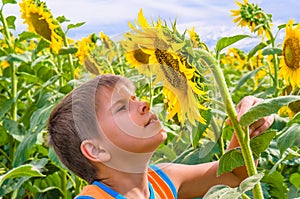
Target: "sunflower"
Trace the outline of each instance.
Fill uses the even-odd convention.
[[[41,36],[45,39],[50,42],[51,49],[52,49],[54,53],[58,53],[59,49],[63,46],[63,39],[58,33],[62,31],[60,26],[58,22],[54,19],[51,13],[47,8],[44,2],[42,2],[31,0],[22,0],[22,2],[20,2],[20,7],[22,15],[20,16],[24,19],[24,23],[27,23],[29,31],[32,32],[36,33]]]
[[[191,80],[194,78],[195,68],[189,68],[185,65],[183,60],[175,53],[164,51],[157,49],[156,56],[158,63],[150,65],[154,68],[150,71],[155,71],[156,79],[154,83],[159,82],[163,82],[163,95],[167,97],[168,109],[169,114],[167,119],[173,118],[177,113],[178,120],[181,122],[185,121],[187,114],[187,118],[194,126],[196,120],[201,122],[201,123],[205,124],[205,119],[199,114],[199,110],[207,110],[207,108],[200,104],[195,96],[195,94],[202,96],[206,94],[196,83]]]
[[[228,48],[228,50],[227,52],[220,60],[222,64],[229,65],[234,68],[239,69],[237,70],[242,71],[243,70],[245,65],[247,61],[247,57],[246,57],[244,52],[236,48]]]
[[[165,96],[168,107],[168,114],[167,119],[171,119],[177,115],[178,121],[183,123],[186,119],[195,125],[195,120],[205,124],[205,119],[200,115],[200,111],[208,109],[199,102],[199,96],[203,96],[207,94],[200,85],[193,80],[197,79],[196,75],[198,74],[194,66],[188,63],[187,59],[182,52],[182,50],[186,44],[182,41],[177,40],[172,37],[176,34],[166,27],[161,25],[160,21],[151,24],[151,26],[145,18],[141,10],[138,16],[138,20],[135,24],[135,26],[130,23],[128,24],[133,31],[125,34],[125,40],[120,43],[126,51],[125,56],[129,64],[138,69],[138,71],[146,75],[152,75],[156,77],[154,84],[161,82],[163,83],[163,95]]]
[[[78,49],[76,53],[75,52],[75,57],[79,58],[78,59],[79,64],[82,65],[84,64],[85,60],[90,54],[92,49],[95,48],[95,44],[93,40],[92,39],[92,35],[88,36],[90,37],[86,37],[81,40],[77,41],[76,45]]]
[[[237,17],[233,20],[233,22],[239,24],[237,25],[242,27],[246,26],[250,28],[251,32],[257,32],[258,36],[260,36],[261,34],[263,41],[265,36],[269,39],[271,37],[269,32],[272,25],[272,15],[268,14],[266,14],[262,8],[258,7],[258,5],[253,3],[251,4],[248,3],[248,0],[243,0],[243,3],[241,2],[236,1],[236,4],[241,8],[237,10],[231,10],[231,16],[235,16]]]
[[[291,20],[286,24],[286,36],[283,43],[283,55],[281,61],[280,59],[280,64],[281,68],[280,69],[279,74],[294,87],[300,87],[300,34],[300,24],[293,28],[293,24],[294,22],[295,21]]]

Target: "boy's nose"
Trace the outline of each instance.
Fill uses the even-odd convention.
[[[148,113],[150,109],[149,104],[145,101],[141,101],[139,106],[138,109],[139,113],[143,114]]]

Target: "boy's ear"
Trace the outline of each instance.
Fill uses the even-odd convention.
[[[95,145],[93,141],[89,140],[84,140],[81,144],[80,148],[83,155],[88,159],[94,162],[105,162],[110,160],[111,158],[110,153],[105,149],[98,145]]]

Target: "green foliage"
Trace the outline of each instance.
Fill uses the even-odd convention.
[[[232,188],[231,187],[224,185],[218,185],[213,187],[207,192],[203,198],[204,199],[213,199],[217,198],[222,199],[235,199],[242,198],[242,195],[249,190],[253,189],[254,186],[262,179],[263,175],[264,174],[260,173],[247,178],[243,181],[241,183],[239,186],[240,187]]]
[[[278,112],[279,109],[285,105],[287,105],[292,102],[295,101],[299,100],[300,98],[299,96],[281,96],[279,97],[273,98],[271,99],[267,99],[260,103],[254,106],[245,114],[240,118],[240,121],[241,125],[246,126],[248,126],[254,122],[261,118]]]
[[[46,126],[49,115],[53,107],[68,93],[75,87],[95,75],[109,73],[125,76],[132,80],[137,86],[136,95],[143,100],[148,101],[153,112],[157,114],[168,134],[168,138],[158,149],[151,159],[152,163],[171,162],[187,164],[197,164],[211,161],[220,160],[219,165],[218,175],[231,171],[236,167],[244,165],[244,159],[240,149],[232,149],[225,153],[226,148],[233,135],[233,128],[227,125],[226,103],[221,103],[220,94],[213,81],[207,79],[212,78],[206,62],[201,59],[199,52],[192,48],[192,40],[187,38],[186,33],[180,34],[176,28],[176,23],[172,24],[172,29],[166,29],[175,41],[186,43],[186,49],[182,49],[187,58],[187,62],[192,65],[197,65],[198,72],[207,76],[193,80],[213,97],[206,103],[209,109],[201,112],[202,117],[206,120],[206,124],[197,123],[196,127],[188,123],[181,125],[176,116],[170,120],[166,120],[168,114],[162,91],[162,83],[153,85],[156,77],[146,77],[138,72],[135,68],[131,68],[126,61],[124,50],[120,44],[110,39],[105,40],[95,35],[91,35],[92,41],[96,45],[82,66],[77,55],[80,50],[76,42],[68,44],[67,37],[68,32],[82,26],[84,22],[71,24],[64,16],[56,17],[59,24],[67,23],[65,32],[59,32],[65,44],[56,55],[50,48],[51,43],[35,33],[24,31],[12,38],[14,34],[16,17],[12,16],[4,17],[2,11],[6,4],[17,4],[16,0],[2,0],[0,26],[2,35],[0,49],[0,165],[0,197],[4,199],[11,198],[74,198],[86,183],[67,169],[59,160],[52,148],[48,148]],[[292,90],[282,79],[278,78],[278,71],[274,68],[282,54],[282,49],[275,46],[275,40],[262,42],[256,45],[248,52],[237,50],[235,54],[228,56],[223,50],[228,49],[239,41],[247,38],[251,39],[250,35],[235,35],[222,38],[217,42],[214,54],[223,71],[233,101],[236,105],[245,95],[252,95],[265,99],[262,103],[255,106],[240,118],[240,124],[246,128],[259,119],[272,114],[279,114],[282,108],[291,103],[299,100],[299,90]],[[261,181],[265,198],[295,198],[300,197],[300,148],[300,141],[298,135],[300,131],[300,113],[293,116],[281,114],[285,119],[271,126],[277,127],[251,139],[250,143],[252,155],[258,160],[258,167],[259,174],[249,177],[236,188],[221,185],[211,188],[204,198],[237,198],[246,197],[254,186]],[[199,47],[208,50],[207,46],[202,42]],[[279,30],[286,26],[278,26]]]
[[[234,35],[236,36],[228,37],[224,37],[218,40],[217,44],[216,45],[216,52],[218,56],[221,51],[221,50],[237,42],[245,38],[249,38],[251,36],[247,35]]]

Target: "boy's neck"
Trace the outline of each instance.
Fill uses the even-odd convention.
[[[127,198],[134,198],[145,199],[150,197],[150,193],[148,185],[147,171],[148,165],[146,169],[145,167],[145,172],[139,173],[130,173],[117,170],[104,165],[102,165],[100,171],[102,172],[99,175],[100,182],[108,186],[123,196]]]

